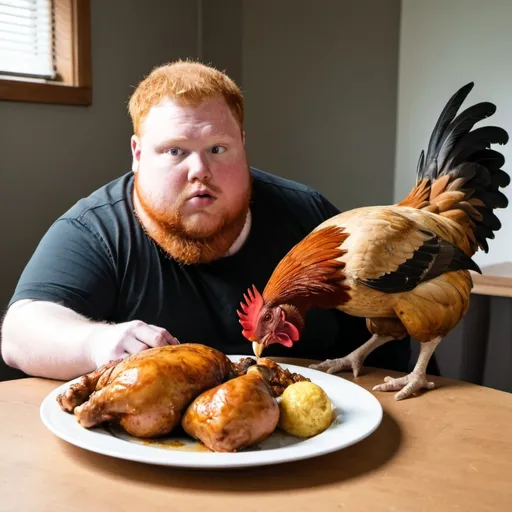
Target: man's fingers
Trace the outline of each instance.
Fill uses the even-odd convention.
[[[150,347],[159,347],[168,345],[172,343],[172,339],[169,338],[170,334],[163,329],[156,328],[147,324],[139,326],[134,330],[134,334],[136,339],[144,343]]]
[[[180,344],[179,340],[168,332],[167,330],[161,327],[155,326],[157,325],[148,324],[151,328],[162,334],[169,345],[176,345]]]
[[[150,347],[146,344],[133,338],[128,340],[127,340],[124,345],[124,350],[129,354],[133,354],[141,352],[149,348]]]

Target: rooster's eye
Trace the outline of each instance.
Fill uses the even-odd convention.
[[[271,319],[272,318],[270,313],[266,313],[268,314],[265,314],[264,319],[264,321],[269,322]]]

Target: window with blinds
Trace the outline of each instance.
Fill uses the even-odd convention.
[[[0,0],[0,74],[27,77],[52,79],[56,76],[54,39],[53,0]]]

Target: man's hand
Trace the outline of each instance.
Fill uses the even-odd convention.
[[[138,320],[110,325],[97,325],[86,339],[85,342],[88,349],[91,361],[98,367],[113,360],[123,358],[129,355],[140,352],[149,348],[166,346],[167,345],[176,345],[180,342],[163,328],[149,324]]]

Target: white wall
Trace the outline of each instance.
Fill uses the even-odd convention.
[[[495,103],[498,108],[496,114],[478,125],[496,124],[505,128],[512,138],[512,0],[402,0],[401,36],[400,43],[397,144],[394,196],[397,201],[404,197],[414,184],[416,165],[421,150],[426,148],[431,131],[439,114],[450,96],[460,87],[470,81],[475,81],[475,86],[463,107],[485,100]],[[504,190],[511,203],[508,209],[495,212],[504,225],[491,242],[489,254],[478,252],[474,259],[482,266],[504,261],[512,261],[512,185]],[[496,146],[506,157],[505,171],[512,173],[512,142],[505,146]]]

